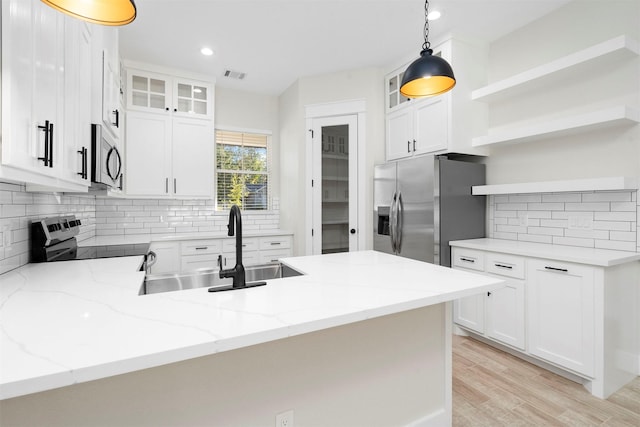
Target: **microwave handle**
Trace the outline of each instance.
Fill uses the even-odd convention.
[[[122,164],[120,155],[116,147],[114,146],[109,150],[106,161],[107,171],[108,175],[113,181],[117,181],[116,180],[120,174]],[[114,152],[117,157],[118,161],[117,162],[117,170],[115,174],[112,174],[112,172],[110,168],[110,157]]]

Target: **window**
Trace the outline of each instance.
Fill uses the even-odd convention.
[[[216,130],[216,201],[218,210],[227,210],[234,204],[238,205],[242,210],[267,210],[269,206],[269,142],[270,136],[264,134]]]

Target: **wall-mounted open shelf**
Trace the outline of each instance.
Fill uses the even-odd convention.
[[[614,38],[523,72],[472,91],[471,100],[491,102],[507,96],[514,96],[525,90],[532,90],[547,84],[553,79],[566,78],[568,73],[579,73],[582,66],[592,69],[600,63],[640,55],[640,50],[638,42],[625,36],[619,36]]]
[[[472,138],[472,146],[476,147],[496,144],[519,143],[548,138],[564,136],[584,132],[588,132],[609,127],[635,124],[640,122],[640,111],[636,108],[622,105],[586,113],[569,116],[532,125],[500,130],[493,132],[489,129],[489,135]]]
[[[479,195],[516,194],[539,193],[575,192],[584,191],[607,191],[638,190],[638,179],[634,177],[605,177],[599,178],[536,182],[473,186],[472,189],[472,195]]]

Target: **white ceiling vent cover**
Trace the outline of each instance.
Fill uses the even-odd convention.
[[[246,77],[246,73],[227,69],[224,73],[224,77],[228,77],[233,79],[242,80]]]

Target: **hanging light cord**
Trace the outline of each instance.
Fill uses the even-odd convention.
[[[428,10],[429,4],[428,0],[426,0],[425,3],[425,15],[424,36],[424,40],[425,40],[422,46],[422,50],[425,51],[430,50],[430,42],[428,41],[429,29]]]

